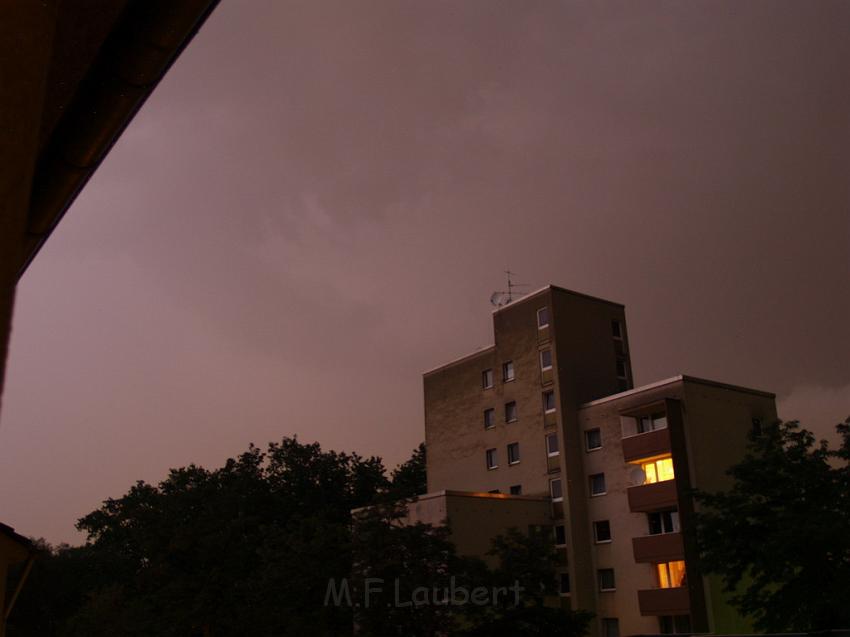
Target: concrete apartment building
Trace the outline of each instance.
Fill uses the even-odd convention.
[[[564,604],[596,613],[592,634],[607,637],[647,633],[706,632],[730,633],[751,632],[747,624],[725,603],[717,579],[701,574],[693,536],[691,488],[718,490],[726,484],[725,470],[743,455],[747,433],[754,423],[776,419],[774,394],[686,376],[680,376],[634,389],[624,306],[549,285],[493,312],[494,345],[424,373],[428,493],[410,506],[410,518],[435,523],[449,522],[460,553],[482,555],[490,538],[510,527],[550,524],[563,557],[559,577]]]

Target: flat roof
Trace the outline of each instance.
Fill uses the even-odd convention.
[[[435,367],[423,372],[423,376],[427,375],[459,363],[463,362],[476,356],[491,351],[495,348],[495,343],[487,346],[484,346],[475,351],[454,359],[446,363],[441,364]]]
[[[688,375],[681,374],[676,376],[645,385],[622,392],[614,394],[579,405],[579,408],[584,408],[618,400],[628,396],[634,395],[654,389],[681,382],[700,384],[746,393],[758,395],[774,399],[776,394],[736,385],[729,384]]]
[[[423,494],[414,498],[417,501],[440,498],[443,497],[462,497],[488,499],[509,500],[538,501],[549,501],[549,497],[543,496],[515,495],[502,493],[476,492],[450,490],[444,490]]]

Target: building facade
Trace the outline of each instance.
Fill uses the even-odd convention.
[[[727,485],[725,471],[743,455],[747,433],[755,422],[776,419],[774,394],[683,376],[637,388],[633,386],[624,306],[550,285],[493,312],[494,345],[424,373],[428,493],[452,491],[458,504],[445,521],[475,517],[471,510],[461,516],[459,492],[500,495],[491,505],[506,511],[511,498],[546,498],[557,547],[564,552],[559,580],[565,604],[597,614],[593,633],[611,637],[633,634],[685,632],[748,632],[748,627],[725,602],[717,581],[700,573],[693,532],[691,488],[715,491]],[[519,513],[506,517],[501,512],[493,529],[536,524]],[[433,511],[421,519],[436,522],[439,515]]]

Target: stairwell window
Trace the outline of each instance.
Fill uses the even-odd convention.
[[[554,391],[547,391],[543,393],[543,404],[545,413],[551,413],[556,411],[555,396]]]
[[[505,361],[502,366],[502,370],[503,382],[509,382],[515,380],[515,374],[514,365],[512,361]]]
[[[542,307],[537,310],[537,321],[538,329],[542,329],[549,326],[549,311],[548,307]]]
[[[563,495],[561,479],[558,478],[550,480],[550,494],[553,502],[563,502]]]
[[[492,429],[495,425],[495,411],[492,407],[484,410],[483,415],[484,429]]]
[[[541,370],[543,371],[552,370],[552,354],[551,349],[546,349],[541,351],[540,352],[540,362]]]
[[[482,372],[482,385],[483,389],[488,389],[493,388],[494,384],[494,375],[492,369],[487,369]]]
[[[566,540],[565,525],[556,525],[554,528],[555,542],[555,546],[562,546],[566,545]]]
[[[514,422],[518,419],[517,412],[517,406],[515,401],[512,401],[505,404],[505,421],[509,423]]]
[[[486,458],[486,465],[488,470],[492,470],[498,468],[497,451],[494,447],[486,450],[485,454]]]
[[[559,591],[560,595],[565,596],[570,594],[571,590],[569,573],[565,572],[559,573]]]
[[[585,431],[585,435],[586,451],[593,451],[601,448],[602,446],[601,432],[599,428],[596,428]]]
[[[560,455],[558,437],[557,433],[550,433],[546,435],[546,445],[547,457],[556,457]]]

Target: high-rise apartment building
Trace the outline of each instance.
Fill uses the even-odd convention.
[[[718,490],[727,484],[726,470],[743,455],[747,433],[754,423],[777,417],[773,394],[682,375],[634,389],[624,306],[549,285],[493,312],[495,344],[424,373],[428,494],[410,507],[413,518],[435,522],[448,521],[453,529],[480,529],[457,539],[460,552],[482,553],[482,539],[507,527],[539,524],[543,505],[562,555],[560,583],[564,603],[596,613],[593,635],[611,636],[664,632],[747,632],[748,628],[724,600],[718,581],[701,573],[693,535],[691,489]]]

